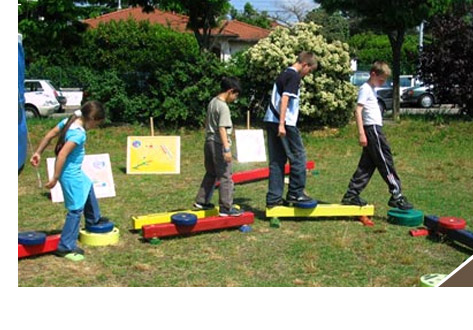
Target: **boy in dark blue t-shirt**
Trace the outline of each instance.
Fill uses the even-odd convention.
[[[290,180],[286,200],[292,203],[309,202],[314,200],[304,193],[306,181],[306,155],[300,133],[296,126],[299,113],[300,82],[302,77],[310,73],[317,68],[317,62],[315,56],[311,53],[301,51],[296,62],[280,74],[274,84],[270,102],[264,118],[267,133],[269,160],[269,172],[268,192],[266,196],[266,204],[268,208],[284,204],[283,198],[284,182],[284,168],[288,158],[290,165]]]

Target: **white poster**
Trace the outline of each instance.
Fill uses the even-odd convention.
[[[236,141],[237,157],[238,162],[266,162],[266,157],[264,136],[262,128],[257,130],[235,130]]]
[[[86,175],[90,178],[93,183],[95,194],[97,198],[112,197],[116,196],[109,154],[85,155],[82,165],[82,169]],[[63,202],[64,200],[63,193],[59,182],[51,191],[51,197],[53,202]],[[47,158],[47,165],[49,180],[54,176],[54,170],[55,158]]]

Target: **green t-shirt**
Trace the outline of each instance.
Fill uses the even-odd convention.
[[[208,106],[206,120],[206,124],[205,128],[206,132],[206,141],[210,140],[222,144],[220,137],[219,131],[219,127],[225,127],[229,144],[231,145],[232,123],[230,114],[230,110],[226,102],[222,100],[215,96],[210,102]]]

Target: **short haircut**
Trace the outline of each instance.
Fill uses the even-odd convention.
[[[317,64],[317,60],[314,54],[310,52],[304,51],[303,51],[298,55],[297,60],[297,62],[303,64],[301,63],[306,63],[311,66],[313,66]]]
[[[375,61],[372,65],[370,71],[370,72],[374,72],[377,75],[385,75],[390,76],[391,74],[391,70],[389,66],[386,62],[382,61]]]
[[[220,84],[220,93],[223,93],[233,89],[233,93],[239,93],[239,95],[242,91],[239,80],[237,78],[233,77],[223,77]]]

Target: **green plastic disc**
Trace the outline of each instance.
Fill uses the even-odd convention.
[[[424,215],[422,211],[413,209],[409,210],[402,210],[397,208],[393,208],[388,211],[388,222],[394,224],[404,226],[418,226],[422,224]]]
[[[149,243],[153,245],[156,245],[161,244],[162,241],[158,238],[153,238],[149,240]]]
[[[420,283],[421,287],[435,287],[448,275],[442,274],[426,274],[428,275],[423,275],[420,279]]]
[[[276,217],[270,219],[270,227],[276,228],[280,228],[281,227],[281,223],[280,220]]]

